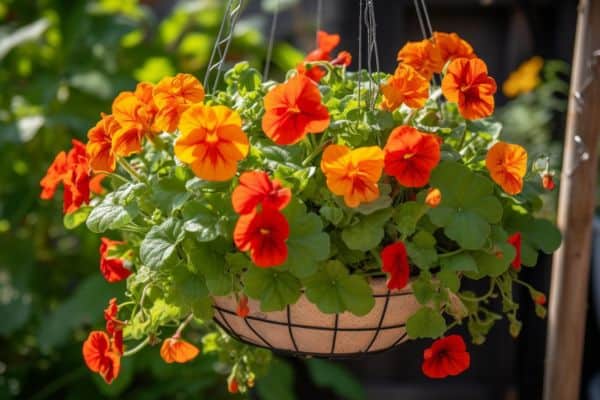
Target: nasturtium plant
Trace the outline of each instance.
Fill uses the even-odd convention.
[[[394,74],[347,71],[352,56],[342,51],[335,59],[322,48],[289,73],[285,82],[263,81],[260,73],[243,61],[227,71],[219,89],[208,93],[196,77],[185,73],[165,77],[156,84],[141,81],[133,91],[123,92],[114,100],[111,112],[89,131],[87,144],[74,141],[73,150],[58,155],[42,181],[42,197],[51,198],[59,182],[64,184],[65,226],[74,227],[85,221],[92,232],[122,236],[124,242],[105,242],[115,249],[102,252],[101,271],[115,281],[128,280],[124,303],[111,302],[106,312],[107,330],[93,332],[83,346],[86,365],[110,383],[118,376],[121,357],[162,341],[161,356],[168,362],[187,362],[198,355],[198,348],[181,337],[190,322],[206,328],[205,346],[226,334],[211,322],[213,298],[227,295],[237,301],[239,319],[252,313],[281,311],[304,297],[323,313],[350,313],[360,317],[369,314],[376,304],[372,283],[384,278],[390,294],[403,289],[421,305],[406,321],[406,332],[410,338],[441,338],[455,325],[466,324],[474,343],[480,343],[501,314],[491,309],[489,299],[500,296],[513,334],[518,333],[517,304],[512,295],[513,284],[526,285],[540,310],[544,310],[541,294],[518,278],[521,265],[534,266],[538,251],[550,253],[560,245],[560,234],[551,222],[535,217],[539,196],[527,188],[538,184],[528,172],[530,165],[524,147],[500,141],[501,125],[493,121],[495,82],[469,44],[454,34],[436,33],[435,39],[405,45],[398,54],[400,64]],[[465,344],[461,336],[453,335],[436,341],[427,353],[423,369],[431,378],[455,375],[469,367]],[[255,356],[238,358],[229,378],[230,389],[244,391],[253,385]],[[466,280],[487,281],[490,290],[481,295],[464,289]],[[424,52],[431,62],[415,64],[414,52]],[[320,42],[335,41],[335,37],[320,31]],[[441,89],[429,82],[436,73],[441,76]],[[249,309],[248,298],[258,301],[258,309]],[[452,360],[436,363],[436,358],[457,356]],[[455,365],[451,371],[439,365]]]

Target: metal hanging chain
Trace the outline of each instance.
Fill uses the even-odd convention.
[[[425,0],[413,0],[414,5],[416,10],[417,16],[422,34],[425,40],[429,39],[433,40],[433,31],[429,15],[427,6]],[[441,83],[436,75],[433,75],[432,81],[435,86],[441,86]]]
[[[280,0],[276,0],[275,7],[273,14],[268,44],[263,74],[263,81],[267,81],[268,79],[272,57],[272,53],[274,44],[280,6]]]
[[[378,75],[380,71],[380,64],[377,44],[376,29],[376,21],[374,5],[374,0],[367,0],[365,8],[364,22],[367,30],[367,66],[369,77],[369,106],[372,111],[374,109],[376,100],[379,90],[379,82],[376,82],[373,76],[373,62],[375,65],[375,70]]]
[[[223,66],[233,37],[235,26],[241,13],[245,0],[228,0],[223,18],[217,36],[216,41],[209,60],[204,80],[204,87],[208,90],[208,86],[212,79],[212,88],[208,91],[212,92],[216,90],[222,71]]]

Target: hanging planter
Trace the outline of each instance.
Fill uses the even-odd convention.
[[[420,307],[409,285],[402,290],[393,292],[388,289],[383,278],[369,281],[376,303],[368,314],[358,317],[349,312],[332,314],[323,313],[303,294],[296,303],[286,306],[286,310],[264,313],[260,311],[260,303],[252,299],[248,303],[249,309],[258,311],[250,313],[244,317],[240,317],[237,312],[238,302],[232,297],[218,297],[214,298],[215,321],[236,339],[252,345],[295,355],[334,358],[344,358],[361,356],[367,353],[376,353],[392,349],[407,340],[406,322]]]
[[[242,391],[253,385],[255,372],[270,358],[260,347],[304,356],[349,357],[389,350],[409,339],[438,339],[424,353],[423,372],[434,379],[458,374],[469,368],[470,360],[463,337],[446,333],[458,324],[466,324],[473,343],[481,344],[496,320],[506,316],[513,337],[521,330],[512,285],[526,286],[540,315],[545,314],[545,296],[519,278],[520,268],[535,266],[538,251],[551,253],[560,245],[560,234],[552,223],[534,215],[541,205],[542,177],[550,177],[547,164],[529,159],[524,147],[500,141],[501,125],[492,119],[496,83],[468,43],[455,34],[436,33],[420,42],[409,42],[398,52],[399,65],[393,74],[370,71],[349,72],[352,57],[348,52],[333,53],[340,36],[318,32],[318,47],[280,82],[268,81],[247,63],[238,63],[221,76],[222,60],[209,64],[207,76],[215,76],[211,91],[188,73],[165,78],[156,84],[141,82],[134,91],[121,93],[113,102],[111,115],[105,115],[89,132],[87,145],[74,140],[71,151],[59,153],[42,182],[42,198],[51,198],[60,182],[64,185],[65,224],[72,228],[84,222],[93,233],[120,232],[124,241],[102,240],[100,269],[109,283],[127,279],[127,302],[111,301],[105,313],[106,331],[93,331],[82,349],[88,367],[110,382],[118,375],[121,358],[162,340],[161,355],[167,362],[188,362],[199,354],[197,346],[182,338],[185,329],[203,333],[204,352],[219,352],[222,360],[231,361],[229,387]],[[467,281],[480,281],[488,288],[481,294],[464,288]],[[502,315],[492,307],[494,298],[502,298]],[[368,48],[373,49],[374,29],[368,29]],[[373,4],[368,2],[368,19],[374,23]]]

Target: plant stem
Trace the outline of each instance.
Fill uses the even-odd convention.
[[[465,251],[465,250],[461,248],[447,253],[440,254],[439,253],[438,258],[442,258],[449,257],[454,255],[459,254]]]
[[[313,159],[318,156],[327,145],[330,144],[330,140],[325,140],[317,146],[314,149],[302,163],[303,168],[304,167],[308,166]]]
[[[124,352],[122,356],[125,357],[133,355],[137,353],[147,346],[148,342],[149,344],[150,337],[148,336],[141,342],[135,347],[128,351]]]
[[[482,296],[478,297],[471,297],[462,295],[459,293],[457,294],[461,300],[469,301],[470,302],[477,302],[485,300],[490,296],[493,294],[496,285],[496,281],[493,279],[491,282],[490,288],[486,294]]]
[[[190,313],[188,316],[178,328],[173,336],[175,338],[179,338],[181,335],[181,333],[193,318],[193,313]]]
[[[118,162],[121,167],[122,167],[136,180],[140,182],[146,183],[145,179],[135,171],[127,161],[123,158],[118,158]]]

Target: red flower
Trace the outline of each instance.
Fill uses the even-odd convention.
[[[123,354],[123,329],[124,323],[118,320],[118,306],[116,298],[110,299],[108,307],[104,311],[104,316],[106,323],[106,330],[108,334],[112,337],[113,343],[114,348],[118,351],[119,354]]]
[[[534,302],[539,305],[545,305],[547,301],[547,300],[546,296],[542,293],[537,293],[534,299]]]
[[[383,264],[382,269],[385,272],[391,274],[387,282],[387,287],[390,289],[396,289],[400,290],[406,286],[409,280],[410,274],[410,267],[408,261],[406,248],[402,242],[396,242],[385,247],[381,252],[381,256]]]
[[[227,381],[228,387],[228,392],[232,394],[234,394],[238,393],[239,389],[238,383],[235,377],[234,376],[230,376]]]
[[[60,152],[48,169],[46,174],[40,182],[42,189],[41,198],[45,200],[52,199],[58,186],[61,182],[64,188],[63,201],[63,211],[66,213],[71,213],[77,210],[83,204],[89,203],[90,197],[90,192],[99,194],[102,190],[100,183],[104,176],[102,175],[92,177],[85,145],[80,141],[72,139],[72,148],[68,153]]]
[[[109,384],[118,376],[120,369],[120,354],[115,352],[108,335],[104,332],[100,331],[92,331],[83,345],[82,353],[86,364],[91,371],[99,373],[105,381]]]
[[[516,253],[515,258],[512,260],[511,265],[517,272],[521,269],[521,236],[520,232],[516,232],[508,238],[508,243],[515,247]]]
[[[114,247],[124,243],[120,241],[114,241],[104,237],[101,238],[100,255],[100,271],[106,280],[111,283],[117,282],[126,279],[132,272],[124,266],[124,260],[109,256],[109,251]]]
[[[303,63],[300,63],[297,67],[298,72],[305,75],[317,83],[327,74],[326,70],[318,66],[314,66],[307,68],[306,63],[318,61],[330,61],[334,65],[342,65],[349,66],[351,62],[351,56],[349,52],[345,51],[339,52],[335,60],[331,61],[331,53],[335,47],[339,46],[340,38],[339,34],[329,34],[324,31],[319,31],[317,34],[317,44],[318,48],[310,52],[306,57]]]
[[[238,249],[242,251],[250,251],[251,258],[255,265],[262,267],[271,267],[283,264],[287,260],[288,251],[286,243],[285,243],[289,236],[289,225],[283,214],[276,210],[269,208],[265,208],[259,212],[255,211],[251,213],[243,215],[238,219],[234,232],[234,241]]]
[[[423,373],[430,378],[444,378],[448,376],[456,376],[468,369],[470,365],[470,355],[466,350],[466,346],[462,337],[458,335],[452,335],[436,340],[431,347],[424,350],[424,360],[422,366]]]
[[[242,318],[246,318],[249,314],[250,310],[248,306],[248,297],[244,295],[242,295],[239,300],[237,307],[236,312],[237,315]]]
[[[549,191],[550,191],[554,190],[555,186],[554,180],[553,179],[553,175],[549,173],[547,173],[542,175],[542,184],[543,188]]]
[[[428,183],[431,172],[439,163],[441,156],[439,139],[434,135],[421,132],[410,126],[401,126],[394,129],[390,135],[384,149],[385,155],[384,164],[384,169],[387,174],[395,177],[400,184],[407,187],[421,187]]]
[[[232,193],[232,202],[234,210],[239,214],[248,214],[255,210],[259,204],[264,208],[269,208],[281,210],[288,205],[291,199],[291,190],[283,187],[279,181],[275,179],[271,180],[266,172],[260,171],[252,171],[250,172],[244,172],[239,179],[239,184]]]
[[[265,96],[264,101],[265,113],[262,120],[262,128],[266,135],[276,143],[280,145],[288,145],[298,143],[309,133],[321,133],[329,126],[330,120],[328,109],[321,103],[321,94],[316,84],[304,75],[298,74],[284,83],[278,85]]]
[[[342,51],[340,52],[339,52],[335,59],[330,62],[334,65],[342,65],[347,67],[351,65],[352,59],[352,54],[347,51]]]

